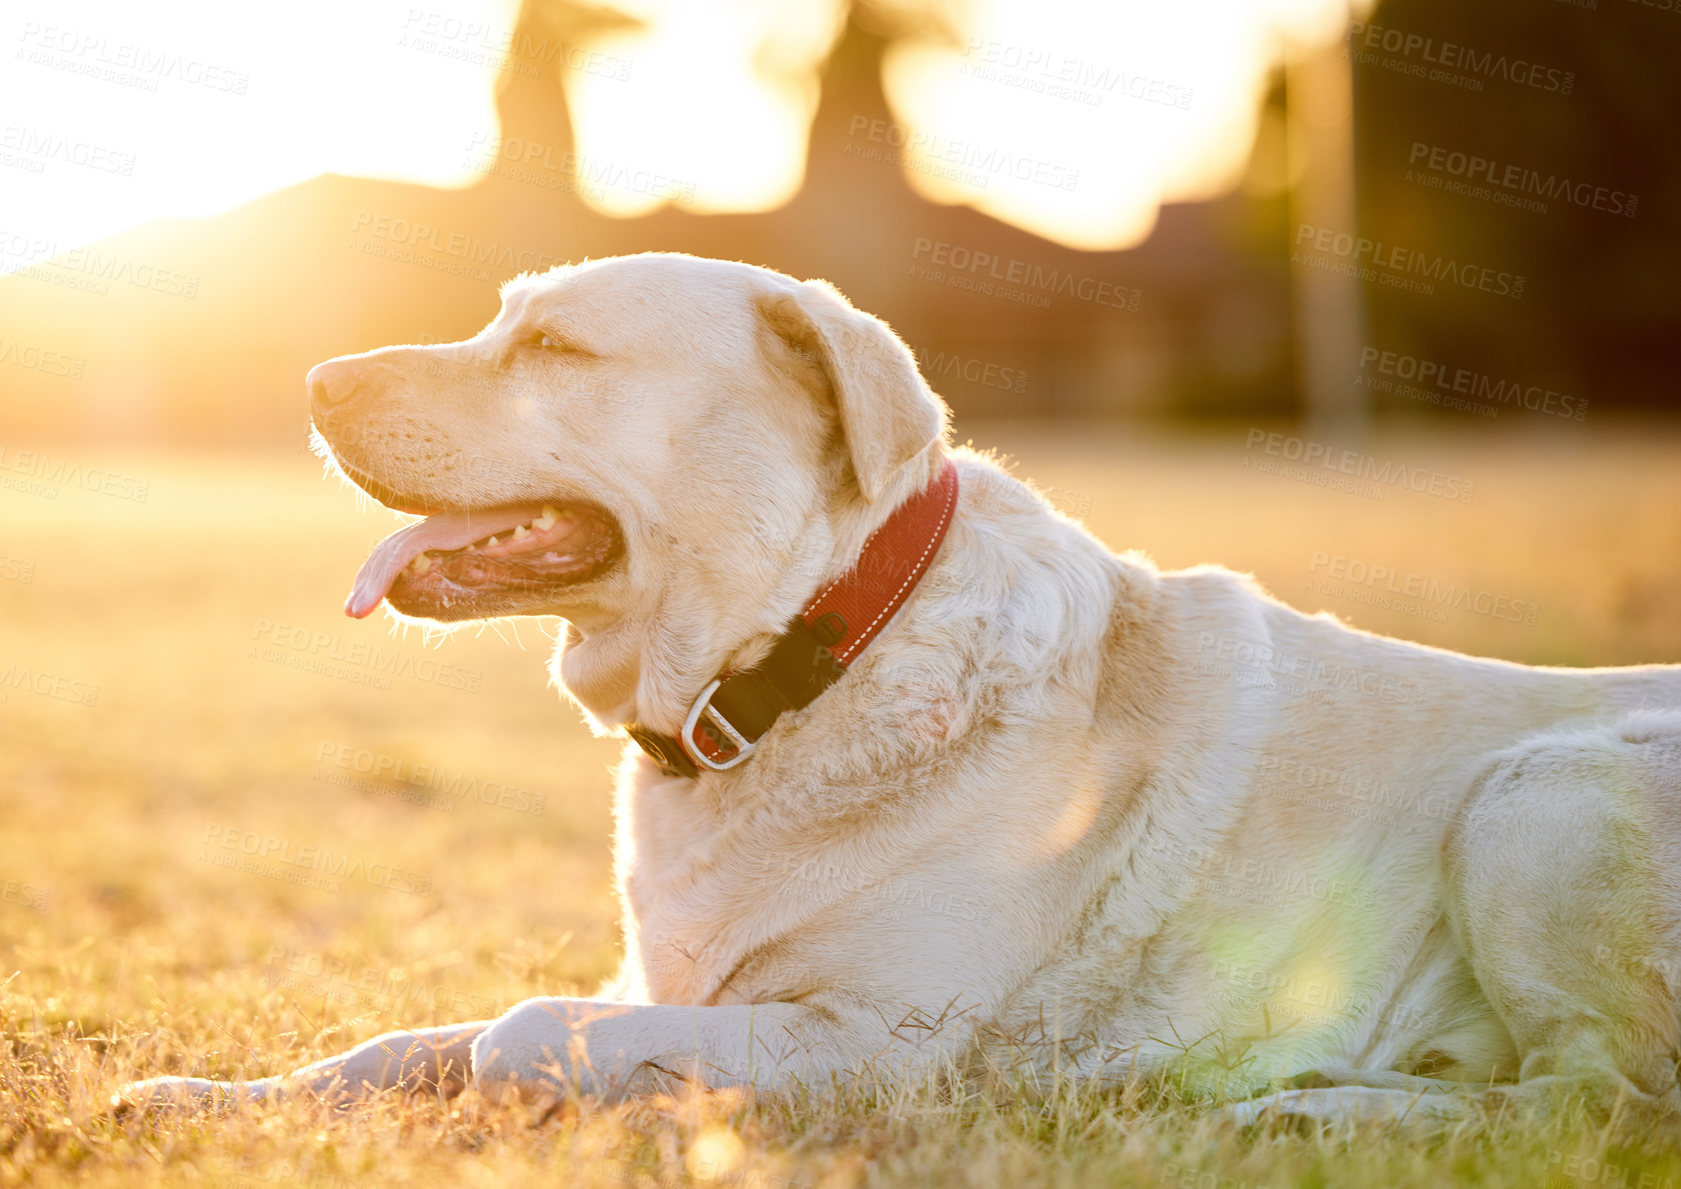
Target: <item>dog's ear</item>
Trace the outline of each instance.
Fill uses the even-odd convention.
[[[825,382],[838,414],[858,487],[869,503],[878,500],[895,474],[945,432],[946,407],[923,381],[910,350],[884,322],[852,306],[834,287],[823,281],[808,281],[785,289],[759,295],[756,302],[760,315],[776,338],[812,363]]]

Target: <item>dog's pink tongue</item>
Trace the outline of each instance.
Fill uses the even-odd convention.
[[[357,618],[365,617],[380,604],[403,569],[424,552],[465,548],[480,539],[528,522],[541,514],[543,505],[539,502],[466,512],[451,512],[435,514],[395,532],[379,543],[361,567],[345,606],[346,615]]]

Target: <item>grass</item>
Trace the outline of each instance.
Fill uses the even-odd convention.
[[[253,1077],[281,1071],[392,1027],[477,1018],[532,994],[588,993],[615,968],[618,945],[610,883],[607,772],[618,746],[592,737],[547,683],[548,624],[456,633],[428,642],[419,630],[343,619],[337,605],[366,549],[393,521],[324,481],[307,456],[113,455],[62,449],[53,456],[147,480],[144,503],[48,481],[56,497],[0,489],[0,1022],[0,1183],[283,1185],[729,1184],[774,1187],[1134,1184],[1218,1188],[1304,1184],[1681,1185],[1680,1130],[1630,1118],[1497,1118],[1429,1140],[1370,1126],[1241,1134],[1160,1082],[1104,1091],[1069,1084],[965,1091],[918,1087],[820,1105],[721,1093],[541,1115],[477,1102],[391,1101],[343,1114],[300,1103],[229,1117],[117,1122],[102,1107],[123,1080],[170,1071]],[[1570,424],[1554,432],[1441,439],[1386,435],[1369,453],[1476,482],[1469,504],[1391,488],[1378,501],[1246,468],[1245,427],[1188,440],[1123,429],[968,428],[980,444],[1010,447],[1030,476],[1116,548],[1140,548],[1166,567],[1211,560],[1249,571],[1295,605],[1424,642],[1533,663],[1604,664],[1681,660],[1681,519],[1676,437]],[[1516,620],[1465,605],[1382,610],[1323,584],[1356,562],[1525,607]],[[345,876],[297,884],[274,862],[328,851],[350,859]]]

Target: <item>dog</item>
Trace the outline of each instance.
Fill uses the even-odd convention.
[[[1681,962],[1681,665],[1570,671],[1485,660],[1370,634],[1275,601],[1246,576],[1213,566],[1163,573],[1138,556],[1117,556],[986,456],[948,445],[947,411],[894,331],[824,282],[680,254],[641,254],[568,266],[508,282],[496,320],[465,343],[387,348],[323,362],[307,376],[315,429],[344,475],[386,506],[427,517],[375,548],[346,607],[444,621],[544,614],[567,621],[552,670],[596,731],[630,734],[617,772],[616,871],[627,951],[622,972],[596,999],[534,998],[491,1020],[392,1033],[285,1076],[234,1083],[167,1077],[131,1085],[124,1101],[258,1101],[301,1091],[343,1102],[387,1089],[623,1097],[685,1082],[824,1092],[861,1080],[1032,1073],[1117,1081],[1164,1072],[1248,1122],[1283,1113],[1317,1118],[1460,1119],[1492,1096],[1538,1102],[1557,1092],[1679,1107],[1677,967]]]

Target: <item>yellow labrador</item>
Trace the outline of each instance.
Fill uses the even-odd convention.
[[[263,1098],[296,1088],[341,1097],[394,1086],[632,1094],[674,1074],[711,1084],[826,1088],[839,1079],[1031,1068],[1109,1080],[1169,1069],[1184,1085],[1241,1103],[1234,1113],[1454,1117],[1475,1100],[1448,1087],[1524,1095],[1551,1087],[1677,1104],[1677,964],[1681,962],[1681,667],[1554,670],[1479,659],[1367,634],[1275,602],[1246,577],[1213,567],[1168,574],[1110,551],[986,458],[946,444],[946,411],[893,331],[827,286],[736,263],[650,253],[514,279],[495,321],[466,343],[388,348],[325,362],[309,374],[315,424],[346,475],[389,506],[430,516],[375,550],[348,605],[443,620],[551,613],[569,621],[554,671],[597,729],[634,729],[617,776],[617,864],[627,952],[622,975],[595,1000],[532,999],[497,1019],[388,1035],[285,1077],[235,1084],[158,1078],[130,1096]],[[877,633],[805,699],[774,707],[751,735],[708,700],[713,682],[774,667],[801,615],[865,558],[878,574],[858,587],[865,602],[897,588],[904,605],[877,609]],[[805,666],[839,653],[804,640]]]

